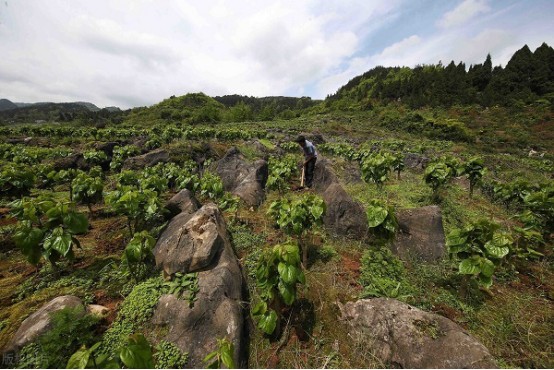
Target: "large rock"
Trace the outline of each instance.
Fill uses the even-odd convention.
[[[141,169],[147,167],[153,166],[158,163],[163,162],[169,162],[169,154],[166,150],[162,149],[157,149],[150,152],[144,154],[126,159],[123,164],[123,170],[136,170]]]
[[[225,243],[224,237],[226,233],[223,217],[218,208],[213,204],[207,204],[194,214],[182,213],[173,218],[158,240],[154,249],[156,266],[162,268],[166,275],[171,275],[177,272],[189,273],[204,269],[211,265],[218,251],[222,249]]]
[[[183,189],[172,197],[166,204],[165,207],[169,212],[171,218],[177,215],[182,212],[186,213],[191,214],[197,211],[201,206],[197,199],[194,196],[192,192],[187,189]]]
[[[404,162],[406,166],[406,167],[416,169],[423,169],[426,167],[430,160],[426,157],[422,155],[414,153],[406,153],[404,156]]]
[[[317,193],[321,195],[326,205],[326,212],[323,220],[325,227],[337,235],[345,236],[353,238],[363,238],[367,236],[368,228],[367,220],[365,211],[362,205],[354,200],[344,189],[339,182],[337,177],[332,169],[329,161],[325,159],[318,159],[315,166],[314,173],[313,187]]]
[[[368,224],[365,211],[361,204],[355,201],[350,197],[339,183],[332,183],[325,191],[322,196],[326,204],[326,212],[323,221],[326,227],[335,234],[355,238],[364,238],[368,232]]]
[[[75,296],[66,295],[58,297],[49,302],[44,305],[37,311],[32,314],[24,320],[12,339],[7,346],[5,352],[16,352],[26,345],[34,341],[40,336],[48,331],[51,327],[52,321],[51,314],[66,308],[82,308],[84,315],[85,311],[85,308],[81,299]]]
[[[217,339],[226,338],[234,344],[234,361],[238,366],[242,366],[244,316],[240,303],[242,299],[242,277],[239,265],[229,240],[224,221],[218,209],[214,205],[210,204],[201,208],[183,227],[183,238],[176,240],[184,256],[187,250],[195,253],[197,248],[206,249],[205,258],[193,268],[194,262],[166,263],[171,261],[166,259],[162,266],[169,267],[168,271],[185,273],[199,270],[198,277],[199,290],[191,307],[187,301],[170,294],[162,295],[155,310],[152,322],[156,326],[165,328],[161,331],[166,333],[163,339],[177,345],[181,350],[189,353],[189,361],[186,367],[197,368],[204,368],[203,358],[217,348]],[[180,255],[178,261],[183,261]],[[194,256],[188,256],[191,261]],[[180,242],[184,239],[185,243]]]
[[[268,163],[264,160],[258,160],[253,163],[248,163],[244,157],[237,148],[232,147],[225,155],[222,159],[217,162],[216,172],[222,180],[223,184],[225,190],[239,197],[249,206],[259,206],[263,201],[265,197],[265,193],[264,189],[268,178]]]
[[[443,257],[445,250],[445,237],[442,220],[441,211],[438,206],[434,205],[419,208],[402,210],[397,213],[397,217],[399,225],[399,230],[391,247],[392,251],[403,259],[407,259],[414,258],[430,262],[439,259]]]
[[[322,158],[318,158],[315,166],[314,171],[313,188],[319,193],[323,193],[330,185],[334,183],[338,183],[338,179],[337,177],[331,168],[330,162],[326,159]]]
[[[75,153],[69,155],[65,157],[61,157],[54,160],[53,164],[53,169],[56,171],[72,169],[78,168],[80,163],[84,160],[83,154]]]
[[[341,307],[342,319],[348,322],[350,336],[356,341],[366,346],[367,350],[387,365],[404,368],[496,368],[497,365],[487,349],[479,342],[459,326],[450,320],[439,315],[426,312],[393,299],[381,298],[376,298],[350,302]]]

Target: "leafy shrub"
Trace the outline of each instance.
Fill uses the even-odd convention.
[[[29,193],[30,189],[32,189],[36,181],[36,177],[31,167],[12,164],[3,165],[0,171],[0,191],[5,194],[20,196]]]
[[[411,293],[413,289],[407,281],[405,275],[405,270],[401,261],[393,255],[389,248],[383,246],[378,248],[372,248],[365,251],[362,257],[361,264],[361,268],[360,283],[363,287],[362,297],[385,297],[401,299],[406,299]]]
[[[467,175],[470,183],[470,197],[472,197],[475,186],[479,184],[482,178],[485,173],[485,169],[483,159],[475,157],[473,157],[467,163],[466,162],[462,168],[461,174]]]
[[[127,224],[130,234],[133,235],[136,231],[144,229],[147,224],[161,221],[164,210],[160,199],[158,195],[155,191],[148,189],[141,190],[128,186],[119,186],[117,189],[107,194],[105,198],[106,202],[116,213],[127,216]]]
[[[499,225],[486,220],[482,220],[468,224],[465,228],[451,230],[446,239],[446,245],[452,257],[460,260],[458,269],[460,274],[468,275],[476,279],[478,282],[486,287],[490,287],[493,283],[492,278],[496,267],[508,254],[513,243],[512,237],[506,232],[500,231]]]
[[[222,365],[229,369],[235,368],[233,357],[234,347],[232,343],[225,338],[221,339],[217,338],[217,349],[207,355],[203,360],[207,365],[207,368],[212,369],[217,368],[221,368]]]
[[[270,190],[276,190],[282,193],[288,189],[288,182],[291,178],[297,174],[297,164],[295,156],[289,154],[281,159],[271,158],[269,161],[269,174],[266,185],[266,188]]]
[[[80,247],[79,242],[75,235],[85,233],[88,229],[88,219],[84,214],[77,212],[73,203],[56,201],[51,198],[44,197],[42,198],[24,198],[11,203],[11,213],[19,220],[13,238],[15,243],[20,249],[30,263],[36,265],[42,256],[54,265],[62,257],[73,259],[74,255],[73,246]]]
[[[396,232],[398,228],[397,220],[392,209],[383,202],[375,199],[371,200],[366,212],[369,228],[374,232],[376,236],[386,239],[392,238]]]
[[[99,177],[93,177],[85,173],[79,173],[73,180],[71,184],[73,198],[76,202],[87,205],[89,209],[89,213],[92,214],[92,210],[91,205],[98,202],[102,200],[102,197],[104,186],[102,179]]]
[[[362,178],[367,182],[371,182],[376,183],[380,188],[384,183],[388,178],[388,173],[389,175],[392,160],[392,156],[387,153],[372,153],[361,161],[360,166],[362,174]]]
[[[140,277],[138,266],[144,264],[153,263],[154,259],[153,251],[156,241],[147,231],[143,231],[134,234],[132,238],[125,248],[123,259],[127,264],[131,273],[137,282],[139,281]]]
[[[280,312],[281,302],[289,306],[293,304],[296,299],[296,287],[297,283],[305,284],[305,277],[300,265],[300,257],[299,248],[296,243],[288,243],[274,246],[272,250],[264,255],[258,264],[256,271],[256,286],[262,300],[252,308],[252,315],[257,323],[258,328],[267,334],[272,334],[276,329]]]

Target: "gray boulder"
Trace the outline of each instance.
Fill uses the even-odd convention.
[[[404,156],[404,162],[406,166],[406,167],[414,169],[425,169],[430,160],[426,157],[422,155],[414,153],[406,153]]]
[[[218,208],[213,204],[207,204],[193,214],[182,212],[173,218],[158,240],[154,249],[154,254],[157,267],[162,268],[166,275],[171,275],[177,272],[189,273],[204,269],[211,265],[218,251],[222,249],[226,242],[224,238],[227,234],[223,217]]]
[[[325,227],[337,235],[345,236],[353,238],[364,238],[368,232],[368,227],[365,210],[361,204],[357,202],[347,193],[339,182],[337,177],[332,169],[329,161],[325,159],[318,159],[315,166],[314,173],[313,187],[317,193],[321,195],[326,205],[326,212],[323,220]]]
[[[391,247],[391,250],[400,257],[404,259],[414,258],[430,262],[442,258],[445,251],[445,237],[442,219],[441,210],[437,205],[402,210],[397,213],[397,217],[399,225],[399,231],[396,235]]]
[[[368,232],[368,225],[365,211],[361,204],[352,199],[339,183],[332,183],[325,191],[322,196],[326,206],[326,212],[323,221],[326,227],[335,234],[355,238],[364,238]]]
[[[313,186],[317,193],[323,193],[330,185],[334,183],[338,183],[338,179],[331,167],[330,161],[324,158],[318,158],[318,159],[314,168],[314,173]]]
[[[123,170],[136,170],[141,169],[147,167],[153,166],[158,163],[163,162],[169,162],[169,154],[166,150],[162,149],[157,149],[150,152],[137,156],[126,159],[123,164]]]
[[[58,297],[49,302],[44,305],[37,311],[32,314],[24,320],[12,339],[8,344],[4,352],[16,352],[26,345],[34,341],[40,336],[48,331],[51,327],[52,321],[51,314],[66,308],[82,308],[83,314],[85,313],[85,308],[81,299],[75,296],[66,295]]]
[[[368,351],[378,359],[387,365],[404,368],[494,368],[498,366],[489,352],[484,346],[463,329],[450,320],[439,315],[426,312],[409,305],[393,299],[381,298],[376,298],[350,302],[341,307],[342,319],[348,323],[350,336],[356,341],[365,345]]]
[[[244,157],[237,148],[232,147],[225,155],[222,159],[217,162],[216,172],[222,180],[223,184],[225,190],[239,197],[249,206],[259,206],[265,198],[265,193],[264,189],[268,178],[268,163],[264,160],[258,160],[253,163],[248,163]]]
[[[217,339],[226,338],[234,344],[234,359],[236,366],[242,366],[241,357],[243,350],[243,336],[244,318],[241,306],[243,283],[240,267],[229,240],[223,218],[215,206],[210,204],[203,207],[193,215],[189,222],[184,226],[183,243],[179,242],[182,247],[181,251],[189,250],[195,253],[200,249],[208,249],[202,259],[202,263],[197,263],[197,268],[192,268],[194,262],[171,265],[168,271],[185,273],[199,270],[198,277],[199,290],[192,306],[186,301],[169,294],[161,296],[152,319],[152,324],[166,334],[163,339],[177,345],[181,350],[189,353],[189,361],[186,367],[197,368],[204,368],[203,358],[217,348]],[[211,242],[211,248],[203,248]]]
[[[194,196],[192,192],[187,189],[183,189],[172,197],[166,204],[165,208],[169,210],[170,214],[170,218],[175,216],[182,212],[186,213],[191,214],[197,211],[201,206],[197,199]]]
[[[84,160],[83,154],[75,153],[69,155],[65,157],[61,157],[54,160],[53,164],[53,168],[55,171],[71,169],[75,169],[79,167],[79,166]]]

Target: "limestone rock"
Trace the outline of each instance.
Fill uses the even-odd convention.
[[[89,306],[88,304],[86,309],[87,313],[94,316],[103,317],[107,316],[110,311],[110,309],[104,306],[95,304],[90,304]]]
[[[381,298],[377,298],[350,302],[341,307],[342,319],[348,323],[350,336],[355,340],[367,346],[367,350],[383,362],[394,367],[409,368],[494,368],[498,366],[489,352],[483,345],[455,323],[448,319],[436,314],[426,312],[409,305],[393,299]]]
[[[368,225],[365,212],[361,204],[355,201],[350,197],[339,183],[332,183],[325,191],[322,196],[326,206],[326,212],[323,221],[326,227],[336,234],[354,238],[363,238],[367,235],[368,229]]]
[[[126,159],[123,164],[123,170],[133,170],[144,169],[142,168],[153,166],[158,163],[163,162],[169,162],[169,154],[166,150],[162,149],[157,149],[150,152],[137,156]]]
[[[192,192],[187,189],[183,189],[172,197],[166,204],[165,208],[169,210],[171,218],[182,212],[191,214],[197,211],[201,206],[197,199],[194,196]]]
[[[75,296],[66,295],[58,297],[49,302],[44,305],[37,311],[32,314],[24,320],[12,339],[6,347],[6,352],[13,351],[19,351],[21,348],[37,339],[41,335],[47,332],[51,327],[51,314],[66,308],[75,308],[79,307],[83,308],[83,315],[85,310],[81,299]]]
[[[338,179],[331,167],[330,162],[326,159],[322,158],[318,158],[314,170],[314,175],[313,186],[315,190],[319,193],[323,193],[330,185],[334,183],[338,183]]]
[[[244,318],[241,306],[243,283],[239,265],[230,243],[223,218],[215,206],[210,204],[203,207],[193,215],[183,228],[183,239],[187,239],[189,244],[202,244],[197,238],[203,234],[196,234],[191,239],[187,236],[186,232],[197,233],[201,230],[206,234],[210,234],[209,240],[213,241],[213,258],[205,258],[198,274],[199,291],[196,295],[196,300],[191,307],[187,301],[168,294],[161,296],[151,322],[156,326],[165,328],[161,331],[167,333],[163,339],[173,343],[182,350],[189,353],[189,361],[186,367],[201,368],[205,366],[202,361],[205,356],[217,348],[217,339],[226,338],[234,344],[234,360],[238,367],[242,367],[241,356],[244,346],[243,342]],[[185,263],[169,264],[170,269],[166,271],[187,273],[194,270]]]
[[[248,163],[244,157],[237,148],[232,147],[225,155],[222,159],[217,162],[216,172],[222,180],[223,184],[225,190],[239,197],[249,206],[259,206],[263,201],[265,197],[265,193],[264,189],[267,181],[268,173],[268,163],[264,160],[258,160],[253,163]]]
[[[433,261],[443,257],[445,250],[445,237],[440,207],[434,205],[412,209],[402,210],[397,213],[397,217],[399,225],[399,230],[390,249],[402,259],[415,258],[427,261]]]
[[[223,217],[217,207],[213,204],[207,204],[194,214],[182,213],[173,218],[158,240],[154,249],[154,254],[157,267],[161,267],[168,276],[178,272],[188,273],[205,269],[212,264],[217,252],[221,250],[226,242],[227,233],[225,229]]]
[[[426,157],[422,155],[414,153],[406,153],[404,156],[404,162],[406,166],[406,167],[416,169],[425,169],[430,160]]]

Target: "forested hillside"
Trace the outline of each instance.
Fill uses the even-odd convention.
[[[375,101],[389,102],[394,101],[402,102],[413,108],[425,106],[445,106],[475,104],[486,106],[501,105],[505,106],[529,104],[538,100],[543,104],[550,105],[554,97],[554,49],[544,43],[532,53],[527,44],[515,53],[505,67],[494,66],[489,54],[483,63],[468,66],[462,62],[456,63],[452,60],[447,66],[440,63],[433,65],[421,65],[414,68],[404,67],[376,67],[351,80],[334,94],[327,97],[326,105],[340,109],[353,106],[369,110]]]

